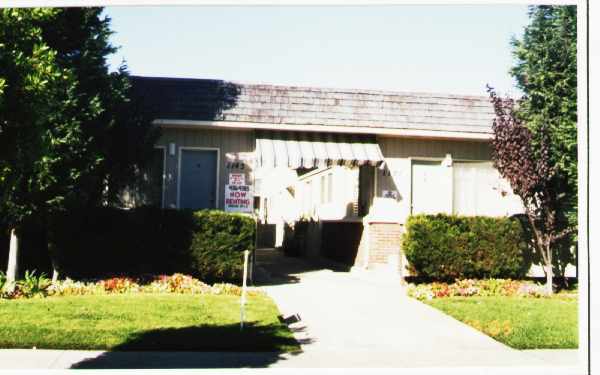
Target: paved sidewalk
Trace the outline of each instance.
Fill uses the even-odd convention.
[[[256,353],[250,352],[115,352],[68,350],[41,350],[19,349],[0,350],[0,371],[7,369],[182,369],[205,368],[258,368],[267,367],[272,364],[283,359],[279,353],[260,352]]]
[[[499,363],[491,358],[486,350],[468,352],[471,360],[465,365],[465,357],[455,357],[456,351],[444,351],[426,356],[421,354],[422,350],[415,349],[404,353],[394,351],[346,350],[308,351],[298,354],[284,354],[257,352],[116,352],[90,351],[10,349],[0,350],[0,371],[15,369],[179,369],[212,368],[232,369],[237,368],[366,368],[385,368],[452,367],[511,366],[511,372],[518,368],[529,368],[533,366],[561,373],[583,373],[577,366],[577,351],[553,351],[542,353],[531,353],[536,351],[527,351],[521,354],[536,358],[535,364],[531,361],[520,362]],[[487,357],[483,360],[479,359],[480,354]]]

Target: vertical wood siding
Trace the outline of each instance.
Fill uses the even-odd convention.
[[[375,200],[372,205],[394,210],[400,218],[406,218],[411,212],[412,176],[412,163],[417,160],[430,160],[441,162],[449,153],[455,163],[462,161],[477,161],[490,162],[491,151],[488,143],[477,141],[459,141],[399,138],[393,137],[377,137],[386,162],[385,170],[376,169]],[[219,179],[218,208],[224,208],[224,191],[229,172],[240,172],[242,165],[248,182],[252,183],[252,170],[254,162],[255,136],[253,131],[209,129],[164,129],[157,146],[165,146],[166,153],[165,207],[177,207],[178,160],[181,147],[202,147],[219,149]],[[506,212],[519,212],[519,202],[515,203],[515,197],[511,195],[508,199],[500,199],[487,205],[490,215]],[[398,191],[398,199],[387,198],[382,195],[386,191]],[[176,143],[176,155],[169,155],[169,143]],[[428,193],[436,195],[437,186],[431,186]],[[462,184],[450,182],[453,189]],[[461,202],[468,198],[464,194],[459,197]],[[333,193],[336,197],[340,191],[336,188]],[[491,183],[486,180],[483,185]]]
[[[454,163],[460,163],[460,161],[480,161],[491,167],[491,149],[489,143],[478,141],[462,141],[415,139],[388,137],[378,137],[378,141],[386,162],[386,168],[377,172],[376,200],[381,206],[392,207],[399,216],[404,219],[411,214],[413,171],[413,164],[420,160],[429,160],[441,163],[449,153]],[[512,214],[521,211],[520,200],[510,192],[505,198],[498,190],[497,198],[487,201],[485,208],[478,210],[476,214],[489,215],[498,215],[502,213]],[[438,189],[445,187],[452,189],[462,185],[453,183],[453,178],[461,178],[460,175],[454,177],[454,167],[450,167],[450,173],[443,174],[448,180],[427,187],[427,194],[441,194]],[[382,197],[384,190],[398,191],[399,195],[397,200]],[[489,178],[477,185],[477,189],[482,188],[490,184]],[[459,214],[469,214],[470,212],[462,212],[461,206],[449,211]],[[506,187],[506,183],[498,176],[498,186]],[[462,191],[461,200],[469,199]],[[449,206],[453,206],[452,198],[450,198]],[[445,207],[442,211],[448,211],[449,207]],[[449,194],[453,197],[453,192],[444,192]]]
[[[189,129],[163,128],[161,137],[156,145],[165,146],[167,154],[165,177],[165,207],[176,207],[177,203],[178,164],[180,147],[195,147],[218,148],[220,152],[218,164],[219,175],[218,208],[223,209],[224,205],[224,192],[225,186],[228,182],[228,173],[233,172],[245,172],[247,183],[252,181],[252,171],[255,142],[254,133],[250,131],[206,129]],[[175,155],[169,155],[169,143],[175,143],[176,147]]]

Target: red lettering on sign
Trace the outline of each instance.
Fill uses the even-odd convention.
[[[231,199],[232,198],[226,198],[225,201],[226,204],[231,205],[238,205],[249,206],[250,204],[250,200],[248,199],[235,198]]]

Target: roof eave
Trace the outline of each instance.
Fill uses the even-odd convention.
[[[275,124],[269,123],[243,122],[239,121],[205,121],[181,119],[156,119],[152,123],[164,128],[209,129],[252,130],[258,129],[269,130],[315,132],[324,132],[358,134],[374,134],[379,136],[392,137],[422,138],[435,139],[488,141],[492,139],[493,133],[439,130],[400,128],[366,127],[350,126],[320,125]]]

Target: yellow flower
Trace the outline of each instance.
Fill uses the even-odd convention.
[[[488,324],[487,331],[490,335],[494,337],[500,334],[501,330],[500,324],[497,320],[493,320],[495,321],[492,321]]]

